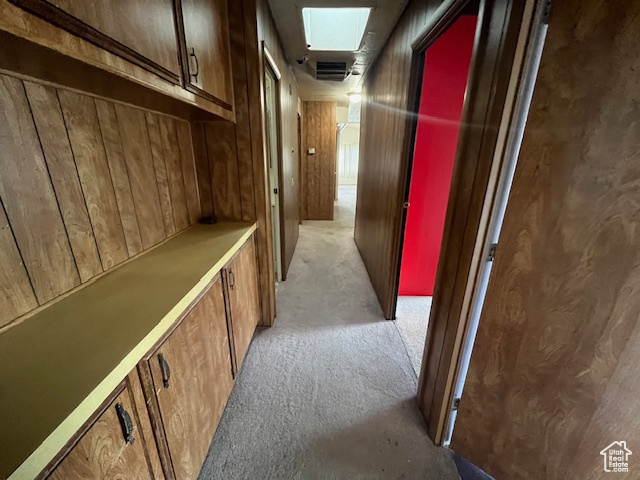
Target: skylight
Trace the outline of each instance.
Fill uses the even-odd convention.
[[[307,8],[302,8],[302,13],[306,40],[309,50],[334,51],[355,51],[359,49],[370,13],[370,8]]]

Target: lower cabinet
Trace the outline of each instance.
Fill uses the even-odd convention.
[[[153,479],[164,478],[159,466],[156,445],[150,429],[144,401],[136,403],[135,398],[143,399],[139,385],[132,385],[128,379],[125,387],[99,416],[62,461],[58,465],[47,478],[56,480],[79,479],[115,479],[120,478]]]
[[[233,387],[234,374],[241,366],[258,323],[260,311],[255,243],[252,236],[222,270],[171,333],[147,354],[114,394],[108,406],[98,414],[84,433],[78,433],[79,441],[59,454],[59,463],[54,462],[39,476],[57,480],[74,478],[117,479],[191,480],[197,478]]]
[[[151,375],[162,424],[155,427],[163,428],[175,478],[181,480],[197,478],[232,388],[233,381],[222,283],[219,276],[210,288],[166,340],[147,360]]]
[[[252,237],[224,269],[228,295],[234,347],[235,371],[239,370],[245,357],[260,317],[260,309],[257,264],[254,237]]]

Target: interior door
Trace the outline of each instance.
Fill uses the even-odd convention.
[[[181,4],[188,70],[186,81],[187,86],[193,87],[198,94],[222,106],[231,110],[233,103],[228,17],[226,0],[181,0]]]
[[[229,301],[232,317],[233,339],[235,353],[236,371],[240,369],[259,320],[260,316],[258,277],[254,237],[252,237],[226,268],[227,274]]]
[[[281,218],[280,211],[279,164],[278,145],[277,88],[277,81],[275,76],[270,68],[265,68],[265,97],[267,130],[268,156],[267,160],[269,169],[270,193],[272,217],[272,231],[274,250],[274,270],[276,277],[276,281],[283,280],[282,254]]]
[[[198,475],[229,396],[233,383],[222,283],[219,277],[210,289],[192,309],[176,329],[149,360],[153,380],[174,472],[178,480],[195,479]]]

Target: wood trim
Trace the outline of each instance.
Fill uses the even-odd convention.
[[[207,92],[192,84],[185,81],[184,88],[188,91],[204,98],[209,101],[230,111],[234,111],[232,105],[228,103],[223,101]]]
[[[465,326],[465,309],[474,279],[473,275],[478,259],[474,254],[478,237],[484,230],[486,220],[483,215],[486,202],[490,202],[494,192],[489,189],[490,175],[494,167],[494,155],[499,139],[498,127],[501,123],[505,105],[508,101],[507,92],[525,3],[502,0],[484,0],[481,5],[467,93],[456,157],[441,253],[439,262],[419,385],[417,401],[428,423],[429,435],[436,445],[443,442],[445,419],[448,412],[452,382],[451,369],[455,368],[461,336]]]
[[[432,45],[453,23],[462,13],[470,0],[450,0],[440,6],[425,25],[421,33],[413,41],[411,47],[415,53],[424,53],[428,47]]]
[[[36,478],[38,480],[42,480],[47,478],[77,444],[100,416],[104,413],[114,400],[122,393],[126,386],[126,378],[118,386],[103,402],[100,406],[85,422],[82,426],[69,440],[65,445],[52,459]]]
[[[148,361],[141,361],[137,368],[141,383],[146,404],[160,459],[164,474],[167,480],[175,480],[175,475],[162,420],[160,410],[157,399],[150,368]]]
[[[274,58],[267,47],[264,41],[262,41],[262,45],[265,59],[275,75],[277,81],[281,80],[282,76],[280,71],[278,68]]]
[[[180,84],[180,76],[140,54],[134,50],[122,44],[45,0],[8,0],[13,4],[34,15],[93,44],[130,62],[176,85]]]

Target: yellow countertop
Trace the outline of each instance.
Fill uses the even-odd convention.
[[[256,229],[256,225],[244,222],[226,222],[213,225],[196,225],[154,249],[121,266],[0,335],[0,478],[23,479],[35,477],[48,463],[171,326]]]

